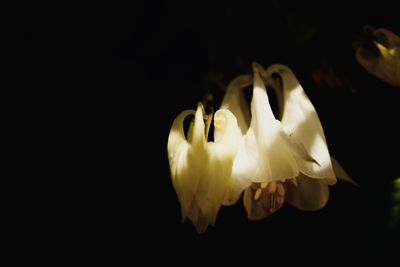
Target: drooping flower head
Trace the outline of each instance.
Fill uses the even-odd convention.
[[[218,110],[214,116],[214,123],[215,131],[219,133],[214,142],[208,142],[209,127],[212,119],[212,114],[204,122],[204,107],[199,103],[196,111],[192,110],[183,111],[174,121],[168,139],[168,155],[173,185],[178,196],[181,206],[183,220],[189,218],[193,223],[199,233],[204,232],[209,224],[214,225],[219,210],[228,187],[227,186],[231,177],[231,173],[233,161],[237,152],[238,143],[237,122],[235,117],[229,110],[225,109]],[[194,114],[194,122],[191,123],[187,139],[186,139],[183,126],[183,122],[186,117]]]
[[[281,65],[274,65],[265,70],[257,64],[253,64],[253,95],[251,103],[251,117],[248,129],[243,135],[233,167],[232,176],[229,190],[224,200],[225,205],[233,204],[240,196],[244,189],[244,203],[249,219],[261,219],[279,209],[283,204],[285,200],[302,210],[316,210],[322,208],[326,203],[329,197],[328,185],[336,184],[336,177],[322,127],[316,111],[295,76],[287,66]],[[270,81],[270,86],[275,86],[282,103],[282,114],[280,120],[275,118],[270,105],[264,81]],[[238,107],[232,99],[241,97],[239,93],[232,93],[233,89],[240,92],[241,88],[233,84],[228,88],[227,97],[223,101],[222,107],[228,107],[237,117],[236,111],[245,107]],[[275,82],[271,82],[272,73],[279,74],[282,86]]]

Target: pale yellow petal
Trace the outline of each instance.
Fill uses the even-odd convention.
[[[324,180],[323,182],[331,185],[336,183],[336,178],[333,169],[323,129],[315,109],[311,102],[306,95],[303,89],[291,70],[287,66],[281,65],[273,65],[265,71],[269,74],[276,73],[280,75],[282,79],[284,104],[282,120],[282,124],[286,134],[290,140],[292,136],[292,143],[301,142],[300,147],[304,146],[310,158],[305,158],[296,153],[296,160],[301,172],[310,177]]]
[[[205,136],[205,127],[203,117],[203,108],[200,103],[195,113],[194,122],[189,131],[189,135],[191,142],[186,141],[183,129],[183,122],[185,117],[194,113],[192,110],[183,112],[175,119],[171,129],[168,141],[168,153],[173,183],[181,205],[183,219],[187,217],[192,221],[199,233],[204,232],[209,224],[214,224],[228,186],[231,175],[233,161],[236,154],[238,145],[237,122],[235,118],[231,112],[227,110],[220,110],[216,112],[214,120],[215,128],[222,132],[221,139],[217,142],[207,142]]]
[[[257,143],[255,140],[254,132],[250,129],[244,137],[240,138],[239,143],[238,151],[235,158],[233,165],[232,174],[230,182],[224,201],[224,205],[231,205],[235,203],[239,198],[244,189],[245,189],[249,186],[256,175],[258,166],[258,150]]]
[[[299,171],[295,159],[286,143],[282,138],[283,129],[281,123],[274,117],[268,98],[264,83],[260,76],[260,68],[257,64],[253,65],[254,75],[254,81],[253,96],[251,104],[251,111],[252,117],[250,127],[253,132],[255,137],[254,140],[257,144],[251,146],[257,148],[257,150],[251,152],[254,154],[253,158],[257,163],[255,177],[252,178],[254,182],[259,182],[271,180],[279,180],[298,175]],[[253,140],[254,139],[250,139],[249,142]]]
[[[242,134],[246,133],[249,127],[250,121],[250,110],[243,93],[243,88],[252,84],[252,79],[250,75],[240,75],[233,80],[228,86],[221,104],[221,109],[227,109],[231,111],[237,119],[238,125],[240,129]]]
[[[197,189],[198,177],[191,177],[190,172],[191,164],[189,160],[189,154],[190,146],[185,137],[183,126],[183,122],[186,117],[193,114],[195,110],[186,110],[179,114],[174,121],[169,134],[168,141],[168,145],[167,149],[171,175],[174,188],[177,194],[182,210],[182,217],[185,218],[192,204],[195,193]]]
[[[199,102],[196,110],[195,115],[193,130],[192,139],[192,144],[198,149],[203,150],[205,146],[205,144],[207,140],[205,136],[205,127],[203,113],[204,115],[204,109],[203,105]]]
[[[235,117],[229,110],[221,109],[214,114],[214,127],[222,132],[221,138],[216,142],[209,142],[206,148],[207,158],[205,163],[199,171],[202,172],[202,178],[199,184],[198,190],[196,197],[200,209],[210,224],[214,224],[218,212],[221,206],[230,182],[232,171],[232,166],[238,149],[239,141],[239,137],[237,130],[237,122]]]

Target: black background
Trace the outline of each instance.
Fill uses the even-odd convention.
[[[136,261],[143,258],[148,264],[160,260],[166,263],[187,264],[199,263],[209,265],[219,262],[225,265],[242,262],[249,265],[296,264],[326,265],[353,264],[371,266],[387,266],[399,249],[395,228],[390,226],[392,201],[392,180],[400,175],[398,149],[399,88],[392,87],[368,74],[355,60],[352,42],[361,36],[364,25],[387,28],[399,34],[400,30],[394,8],[390,2],[347,4],[330,1],[294,1],[232,2],[198,3],[149,2],[117,7],[109,12],[112,65],[108,74],[112,81],[110,87],[101,92],[110,97],[102,104],[106,123],[103,129],[106,134],[111,170],[102,181],[106,189],[100,192],[104,201],[101,207],[100,230],[95,227],[98,223],[88,225],[88,229],[96,229],[95,241],[110,249],[115,260]],[[360,187],[341,182],[330,188],[331,195],[327,207],[317,212],[301,212],[287,204],[274,215],[259,222],[248,221],[241,201],[235,205],[220,210],[215,227],[209,227],[205,234],[199,236],[190,222],[181,223],[179,204],[170,179],[166,148],[169,130],[173,120],[182,110],[195,108],[197,101],[202,101],[208,92],[215,94],[215,108],[222,94],[215,82],[218,77],[225,84],[238,74],[249,72],[252,60],[267,66],[276,63],[286,64],[292,68],[317,110],[323,126],[331,154],[343,165]],[[343,83],[329,87],[326,83],[318,86],[312,77],[312,72],[327,65]]]

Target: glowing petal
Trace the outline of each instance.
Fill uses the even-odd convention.
[[[284,179],[290,177],[297,176],[299,172],[296,162],[289,147],[287,146],[286,141],[282,138],[283,130],[281,123],[274,117],[268,98],[264,83],[260,76],[260,71],[263,71],[259,65],[253,63],[254,79],[253,97],[251,104],[251,111],[252,117],[249,132],[245,135],[249,135],[249,143],[253,139],[250,137],[254,134],[256,145],[252,145],[258,149],[254,152],[257,163],[257,167],[255,171],[254,177],[252,177],[252,182],[259,182]]]
[[[296,152],[296,160],[301,172],[310,177],[314,178],[323,179],[324,183],[331,185],[336,184],[336,177],[332,165],[324,133],[318,116],[314,107],[306,95],[303,89],[292,72],[287,66],[281,65],[273,65],[265,71],[270,74],[277,73],[282,77],[284,105],[282,120],[283,127],[289,139],[294,143],[301,142],[298,146],[300,148],[304,146],[308,154],[313,160],[308,159],[301,156],[301,149]]]
[[[233,161],[237,152],[239,139],[236,131],[237,127],[236,119],[230,111],[221,109],[215,113],[214,120],[215,129],[220,130],[224,132],[223,136],[216,142],[207,144],[207,161],[200,172],[204,173],[199,185],[197,198],[199,206],[211,224],[214,224],[218,212],[226,192],[231,177]]]
[[[250,134],[246,137],[242,136],[249,130],[250,118],[250,109],[245,99],[243,92],[243,88],[252,84],[252,77],[249,75],[241,75],[237,77],[229,84],[221,104],[221,108],[228,109],[234,114],[237,119],[239,128],[237,132],[239,140],[239,151],[236,157],[229,185],[223,203],[225,205],[231,205],[236,203],[244,189],[248,187],[251,183],[251,180],[247,178],[256,167],[256,163],[254,159],[254,152],[257,148],[253,140],[254,136],[250,137]],[[214,135],[215,140],[219,140],[219,131],[215,130]]]
[[[236,119],[230,111],[226,110],[220,110],[215,113],[214,120],[214,125],[216,130],[221,132],[220,141],[213,143],[208,143],[204,131],[208,131],[204,124],[203,114],[204,110],[200,103],[195,113],[194,123],[191,126],[188,134],[190,142],[185,139],[183,128],[183,120],[187,116],[195,112],[191,110],[182,112],[175,120],[171,129],[168,141],[168,153],[173,184],[178,196],[181,206],[183,220],[187,217],[192,221],[199,233],[204,232],[209,224],[214,224],[228,186],[231,175],[233,161],[237,152],[238,144],[238,136],[236,131],[238,127]]]
[[[252,177],[255,177],[257,166],[257,146],[254,135],[253,131],[250,129],[246,136],[240,139],[239,148],[233,166],[231,179],[229,185],[223,204],[226,205],[231,205],[235,203],[239,198],[244,189],[250,186],[252,182]]]
[[[221,105],[221,109],[228,109],[234,114],[236,118],[242,134],[246,133],[249,127],[250,121],[250,112],[249,107],[243,94],[243,88],[252,84],[252,79],[250,75],[240,75],[233,80],[228,86]]]
[[[198,176],[190,177],[190,172],[191,164],[188,160],[188,155],[189,145],[184,135],[183,122],[186,117],[195,113],[195,110],[186,110],[181,112],[174,121],[169,134],[168,143],[168,156],[172,181],[179,200],[181,205],[182,215],[182,220],[186,219],[186,215],[190,209],[194,195],[196,191],[198,182],[197,180]]]
[[[253,182],[260,182],[285,179],[289,177],[297,176],[299,172],[296,162],[287,141],[282,127],[279,121],[275,119],[271,108],[269,102],[265,86],[260,76],[260,72],[263,71],[262,67],[255,63],[253,65],[254,76],[253,81],[253,96],[251,104],[251,118],[250,127],[240,141],[239,150],[234,162],[230,186],[224,201],[224,205],[230,205],[237,201],[242,191],[246,188]],[[232,101],[241,96],[233,90],[241,91],[239,84],[246,84],[247,80],[243,77],[244,82],[240,83],[239,77],[231,85],[230,90],[227,91],[230,95],[224,99],[224,105],[229,108],[233,107],[237,107],[237,115],[247,108],[243,105],[238,105],[238,100]]]

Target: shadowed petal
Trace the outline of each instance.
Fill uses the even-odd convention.
[[[329,198],[329,190],[328,185],[321,183],[320,180],[310,178],[302,174],[301,174],[297,178],[298,187],[294,187],[289,185],[286,186],[286,201],[300,210],[311,211],[319,210],[325,206]]]
[[[283,205],[284,201],[284,197],[279,197],[276,195],[277,193],[272,194],[267,190],[263,190],[260,196],[256,201],[255,196],[256,189],[252,187],[248,187],[245,191],[243,198],[244,207],[247,213],[248,220],[259,220],[263,219],[268,216],[280,209]]]
[[[374,33],[376,40],[371,40],[369,44],[371,48],[369,49],[360,45],[356,45],[355,55],[358,62],[365,70],[379,79],[393,86],[400,87],[400,37],[385,28],[375,29]]]

